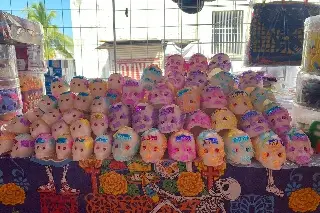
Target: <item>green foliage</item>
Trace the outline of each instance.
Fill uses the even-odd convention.
[[[167,179],[163,180],[162,186],[163,190],[167,191],[174,194],[178,192],[177,184],[176,181]]]
[[[137,185],[133,184],[128,184],[128,189],[127,194],[131,196],[138,196],[140,195],[140,191]]]
[[[178,166],[180,173],[183,172],[187,171],[186,167],[186,163],[180,162],[178,162]]]

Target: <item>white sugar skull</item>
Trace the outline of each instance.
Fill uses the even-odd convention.
[[[193,136],[189,131],[185,130],[182,130],[175,132],[169,137],[168,144],[168,153],[170,158],[177,161],[184,162],[188,162],[193,161],[196,157],[196,149],[195,140]]]
[[[219,69],[223,71],[229,72],[231,68],[231,64],[230,59],[228,55],[223,53],[218,53],[211,58],[209,62],[209,70],[210,72],[218,68]]]
[[[96,159],[101,160],[103,160],[109,158],[111,154],[112,150],[112,136],[108,135],[99,135],[101,136],[97,136],[95,140],[94,151],[94,153],[96,157]]]
[[[167,80],[168,82],[172,84],[172,86],[176,89],[174,90],[179,90],[183,88],[185,84],[185,78],[183,73],[176,71],[172,71],[167,74],[166,73]]]
[[[267,120],[264,117],[260,112],[253,110],[249,110],[251,111],[248,111],[241,117],[240,122],[240,128],[247,133],[250,137],[251,138],[258,136],[261,134],[270,130]]]
[[[25,113],[25,116],[31,123],[40,118],[41,118],[44,113],[40,108],[34,108],[36,109],[32,109]]]
[[[180,73],[184,72],[185,61],[183,57],[181,55],[175,54],[173,55],[171,55],[167,58],[165,66],[165,73],[166,75],[171,72],[180,72]]]
[[[126,127],[121,127],[113,136],[113,143],[112,150],[113,156],[116,161],[128,161],[130,160],[138,153],[140,145],[140,140],[138,135],[132,128],[128,127],[124,126]]]
[[[103,80],[98,78],[96,79],[92,79],[94,80],[90,81],[89,86],[90,92],[93,97],[100,96],[105,96],[107,89],[107,82],[106,82]]]
[[[74,102],[74,108],[79,110],[83,112],[89,112],[90,110],[91,105],[92,101],[92,96],[90,94],[82,92],[80,92],[77,96]]]
[[[58,109],[53,109],[48,111],[40,118],[44,121],[50,126],[54,123],[60,120],[61,120],[62,116],[62,115]]]
[[[19,115],[17,115],[11,120],[7,126],[5,126],[6,131],[9,132],[16,134],[29,133],[29,127],[31,123],[27,120],[25,116]]]
[[[219,178],[215,183],[215,187],[211,189],[209,189],[209,193],[211,196],[215,196],[217,195],[217,191],[225,200],[235,201],[236,200],[240,197],[241,193],[241,186],[238,181],[232,178]]]
[[[120,102],[110,106],[109,111],[109,126],[111,130],[112,131],[116,131],[120,128],[126,126],[130,126],[131,122],[131,117],[130,112],[128,106],[127,106],[121,102]]]
[[[159,116],[158,129],[159,129],[161,133],[171,133],[180,130],[182,127],[183,129],[184,121],[184,116],[178,106],[174,104],[173,104],[166,106],[162,107],[159,111]]]
[[[207,83],[208,82],[207,78],[207,74],[206,73],[199,70],[193,70],[195,71],[190,71],[187,76],[187,78],[185,84],[186,87],[190,87],[194,86],[200,88],[202,90]]]
[[[87,136],[91,136],[91,131],[90,122],[86,119],[81,118],[71,123],[70,127],[70,131],[72,136],[74,139],[80,137]]]
[[[273,93],[265,88],[256,87],[253,89],[250,88],[251,92],[250,93],[250,98],[253,105],[255,109],[256,110],[263,113],[266,101],[274,101],[276,100]]]
[[[15,134],[11,133],[5,132],[0,131],[0,155],[7,153],[11,151],[14,144]]]
[[[124,83],[122,90],[122,99],[121,99],[123,103],[131,107],[133,107],[141,101],[144,97],[144,91],[142,87],[139,82],[138,80],[128,78],[128,79],[125,80]]]
[[[88,86],[89,82],[88,81],[85,77],[81,76],[77,76],[73,77],[73,78],[70,83],[70,91],[74,93],[78,93],[82,92],[87,93],[89,92]]]
[[[243,72],[239,77],[239,89],[243,90],[247,88],[254,87],[263,87],[263,82],[262,75],[259,73],[249,70],[250,71]]]
[[[225,108],[220,108],[222,109],[218,109],[213,112],[211,118],[212,128],[218,132],[225,129],[232,129],[237,128],[237,119],[236,117],[229,109]]]
[[[37,120],[31,124],[30,129],[31,136],[35,139],[36,138],[41,134],[50,134],[51,132],[49,125],[44,121],[41,119],[39,119]]]
[[[174,90],[173,86],[169,83],[159,83],[155,85],[152,91],[150,91],[148,98],[148,102],[153,105],[156,109],[160,109],[162,106],[172,104],[174,101]]]
[[[57,157],[59,160],[68,159],[72,157],[72,153],[73,139],[71,135],[61,135],[63,136],[59,136],[56,140],[56,153]]]
[[[233,90],[237,88],[237,80],[235,76],[228,72],[222,71],[218,73],[211,77],[210,82],[211,85],[216,86],[220,86],[222,89],[225,95],[227,95],[233,91]]]
[[[51,126],[51,131],[52,135],[56,141],[59,136],[67,135],[70,135],[70,132],[68,124],[62,120],[60,120],[56,122]]]
[[[62,119],[69,125],[76,120],[81,119],[79,118],[84,118],[84,113],[76,109],[69,109],[69,110],[63,113]]]
[[[55,150],[56,146],[55,145],[55,141],[51,134],[40,134],[35,140],[35,157],[39,159],[52,158],[55,154]]]
[[[58,101],[58,107],[61,112],[64,112],[69,110],[70,109],[74,108],[74,103],[76,96],[74,93],[67,91],[69,92],[62,93],[59,98]]]
[[[46,112],[53,109],[56,109],[58,105],[57,99],[53,96],[51,95],[44,95],[38,105],[40,109],[44,112]]]
[[[222,89],[218,86],[214,86],[208,85],[206,86],[205,86],[201,94],[201,108],[204,109],[213,109],[222,108],[227,106],[227,98],[224,94]]]
[[[123,91],[122,90],[122,88],[124,80],[121,74],[117,73],[114,73],[110,75],[108,79],[108,89],[115,90],[119,92]]]
[[[51,91],[54,97],[59,98],[62,93],[66,92],[70,89],[69,85],[66,80],[65,80],[61,78],[54,78],[51,83]]]
[[[102,113],[106,114],[108,113],[108,109],[110,105],[109,102],[106,97],[98,96],[94,98],[91,104],[91,113]]]
[[[90,158],[91,157],[93,153],[94,141],[90,136],[83,136],[81,137],[77,137],[74,141],[72,149],[72,154],[74,162],[75,161],[85,160]]]
[[[158,65],[152,64],[150,66],[146,67],[143,71],[140,81],[144,89],[151,91],[154,88],[155,84],[160,83],[158,82],[162,81],[162,71],[159,67]]]
[[[248,95],[245,91],[239,90],[235,90],[229,94],[228,103],[228,108],[236,115],[242,115],[249,110],[252,110],[253,108],[251,101]]]
[[[200,89],[196,87],[185,87],[177,92],[177,97],[176,101],[178,106],[179,106],[183,113],[190,113],[200,109]]]
[[[185,129],[191,132],[194,136],[195,137],[197,137],[200,133],[201,132],[206,129],[210,129],[211,127],[211,120],[209,116],[202,111],[200,110],[198,110],[196,111],[187,117],[185,125]]]
[[[111,104],[117,103],[121,101],[121,96],[122,88],[121,86],[121,91],[114,90],[112,89],[108,89],[108,90],[106,94],[106,98],[108,103]]]
[[[208,68],[208,63],[207,58],[203,55],[199,53],[195,53],[197,54],[192,55],[189,60],[188,62],[189,66],[189,72],[199,70],[203,72],[207,72]]]
[[[14,142],[15,142],[12,148],[11,155],[12,158],[23,158],[32,156],[32,155],[34,152],[35,143],[33,139],[30,134],[20,134],[15,137]]]
[[[107,132],[108,126],[108,119],[106,115],[102,113],[92,113],[90,117],[90,121],[92,132],[97,136],[103,135]]]
[[[157,124],[158,116],[157,118],[157,113],[153,106],[147,103],[140,103],[133,109],[132,120],[132,126],[134,130],[138,133],[141,133],[153,127]]]

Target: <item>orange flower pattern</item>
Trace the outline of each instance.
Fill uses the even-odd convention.
[[[102,188],[104,193],[107,194],[118,195],[127,193],[128,187],[127,181],[125,177],[124,176],[113,171],[112,172],[108,172],[104,174],[99,177],[100,185]]]
[[[5,205],[12,205],[23,204],[25,200],[26,197],[25,192],[22,188],[14,183],[7,183],[9,184],[5,184],[0,187],[0,202]]]
[[[318,207],[320,201],[320,197],[317,192],[316,192],[311,188],[303,188],[296,191],[292,192],[289,198],[289,208],[290,208],[295,212],[303,213],[306,212],[311,212],[315,211]]]
[[[179,176],[177,182],[177,186],[179,191],[182,196],[196,196],[201,192],[202,192],[204,188],[204,184],[201,177],[201,174],[197,172],[198,173],[190,172],[181,172]]]

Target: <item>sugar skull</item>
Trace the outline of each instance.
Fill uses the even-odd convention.
[[[64,121],[62,120],[60,120],[56,122],[51,126],[51,131],[52,135],[56,141],[59,136],[67,135],[70,135],[70,132],[68,124]]]
[[[225,95],[227,95],[233,91],[237,86],[237,80],[234,75],[231,74],[231,73],[223,71],[220,72],[211,77],[210,82],[211,85],[216,86],[220,86],[222,89]]]
[[[72,154],[73,139],[71,135],[60,135],[56,140],[56,151],[57,159],[61,160],[66,159],[67,159],[71,158]]]
[[[80,92],[77,96],[74,102],[74,108],[75,108],[81,111],[85,112],[89,112],[90,110],[91,105],[92,101],[92,96],[90,94],[82,92]]]
[[[184,116],[178,106],[174,104],[173,104],[166,106],[162,107],[159,111],[159,116],[158,129],[159,129],[161,133],[171,133],[180,130],[182,127],[183,129],[184,120]]]
[[[38,105],[40,109],[44,112],[46,112],[53,109],[56,109],[58,105],[57,99],[53,96],[51,95],[44,95]]]
[[[144,89],[151,91],[154,88],[155,84],[159,83],[162,79],[162,70],[157,66],[159,65],[152,64],[151,65],[144,69],[140,80]]]
[[[138,153],[140,145],[140,140],[138,135],[132,128],[125,126],[119,129],[113,136],[113,143],[112,150],[113,156],[116,161],[121,161],[121,162],[130,160]]]
[[[156,163],[160,161],[163,157],[167,147],[167,140],[164,134],[162,134],[159,130],[155,128],[151,128],[143,133],[141,139],[140,154],[142,158],[143,161],[147,163]]]
[[[61,112],[64,112],[70,109],[74,108],[74,104],[76,96],[74,93],[67,91],[69,92],[65,92],[61,94],[58,100],[58,107]]]
[[[102,113],[94,113],[92,114],[91,115],[90,120],[92,132],[97,136],[103,135],[107,132],[108,126],[108,119],[106,115]]]
[[[212,128],[218,132],[225,129],[232,129],[237,128],[237,119],[235,115],[229,110],[226,108],[216,109],[212,114],[211,119],[212,124]]]
[[[309,128],[308,135],[311,142],[312,147],[316,150],[316,153],[320,153],[320,121],[313,121],[310,126]]]
[[[117,103],[121,101],[121,95],[122,90],[121,91],[121,92],[117,91],[118,90],[108,89],[107,93],[106,94],[106,98],[108,103],[112,104]],[[121,86],[121,90],[122,88]]]
[[[36,108],[34,109],[28,110],[25,114],[25,116],[31,123],[40,118],[41,118],[44,113],[40,108]]]
[[[243,90],[247,88],[254,87],[263,87],[263,82],[262,75],[259,73],[249,70],[250,71],[243,72],[239,77],[239,89]]]
[[[209,70],[210,72],[218,68],[219,69],[222,71],[229,72],[231,68],[231,63],[230,59],[228,55],[223,53],[217,53],[219,54],[216,54],[210,59],[209,64]]]
[[[14,144],[15,134],[11,133],[5,132],[0,131],[0,155],[7,153],[11,151]]]
[[[61,78],[54,78],[51,83],[51,91],[54,97],[59,98],[62,93],[66,92],[70,89],[69,85],[66,80],[65,80]]]
[[[245,114],[241,116],[240,123],[240,128],[249,135],[250,138],[256,137],[265,132],[269,131],[270,129],[267,121],[261,113],[257,111],[253,110],[250,110],[245,113]]]
[[[211,166],[216,167],[222,165],[225,161],[224,159],[225,155],[224,146],[224,142],[222,138],[218,135],[216,131],[212,129],[208,129],[201,132],[197,138],[196,141],[198,154],[201,159],[206,166]]]
[[[201,109],[211,109],[222,108],[227,106],[227,98],[224,94],[222,89],[218,86],[214,86],[209,85],[205,86],[201,94]]]
[[[200,92],[199,88],[193,87],[185,87],[177,92],[177,97],[176,101],[178,106],[180,107],[184,114],[185,113],[190,113],[199,109],[200,109]]]
[[[283,143],[279,137],[274,132],[270,131],[262,134],[257,137],[253,138],[252,137],[252,141],[255,153],[255,158],[265,167],[272,170],[280,170],[282,165],[283,165],[286,160],[286,154],[285,147]]]
[[[195,71],[199,70],[203,72],[207,72],[208,68],[208,63],[207,58],[203,55],[199,53],[195,53],[197,54],[192,55],[189,60],[188,62],[189,66],[189,71]]]
[[[83,112],[80,111],[76,109],[69,109],[69,110],[63,113],[62,120],[63,120],[69,125],[76,120],[78,120],[80,118],[84,118],[84,116]]]
[[[272,92],[264,88],[256,87],[250,93],[250,98],[253,105],[253,106],[257,111],[262,112],[264,111],[266,101],[274,101],[276,100]]]
[[[153,107],[153,106],[147,103],[138,103],[133,110],[132,117],[132,126],[134,130],[138,133],[141,133],[155,126],[157,123],[158,118],[156,110]]]
[[[92,137],[88,136],[82,136],[74,139],[74,142],[72,148],[72,152],[73,160],[76,161],[85,160],[90,158],[93,153],[94,141]]]
[[[62,115],[58,109],[53,109],[48,111],[40,118],[44,121],[50,126],[54,123],[61,119],[62,117]]]
[[[29,127],[31,123],[29,120],[27,120],[26,116],[18,115],[12,119],[6,127],[6,131],[9,132],[16,134],[29,133]]]
[[[307,135],[301,130],[294,128],[292,128],[287,134],[287,135],[284,141],[285,142],[287,159],[300,165],[308,164],[311,160],[311,155],[313,154],[313,150],[311,146],[311,143]]]
[[[186,87],[190,87],[194,86],[200,88],[202,90],[207,83],[207,74],[199,70],[193,70],[195,71],[190,71],[187,76],[187,78],[185,84]]]
[[[171,72],[173,71],[176,72],[180,72],[180,73],[184,71],[185,62],[184,58],[181,55],[177,54],[173,54],[175,55],[171,55],[167,58],[165,66],[165,73],[166,75]]]
[[[33,155],[35,146],[35,142],[31,136],[30,134],[20,134],[16,136],[14,140],[14,144],[12,148],[11,155],[12,158],[22,158],[29,157]]]
[[[156,109],[160,109],[162,106],[172,104],[174,101],[174,90],[173,86],[169,83],[158,83],[149,94],[148,99],[149,103],[153,105]]]
[[[236,90],[232,92],[231,92],[228,99],[228,106],[231,111],[236,115],[243,115],[246,111],[254,109],[253,108],[253,107],[250,99],[248,95],[245,91],[240,90]]]
[[[74,139],[80,137],[87,136],[91,136],[91,131],[90,122],[86,119],[81,118],[71,123],[70,128],[71,135],[73,138]]]
[[[225,144],[225,149],[226,155],[228,160],[233,163],[238,164],[248,165],[251,164],[251,160],[254,155],[252,142],[251,141],[249,135],[242,131],[237,129],[233,129],[225,131],[221,135]]]
[[[168,144],[168,153],[170,158],[177,161],[184,162],[188,162],[193,161],[196,157],[196,149],[195,140],[193,136],[189,131],[185,130],[182,130],[175,132],[169,137]]]
[[[123,82],[124,80],[121,74],[117,73],[114,73],[110,75],[108,79],[108,89],[114,90],[120,92],[122,91]]]
[[[35,140],[35,157],[39,159],[52,158],[55,154],[56,145],[55,147],[55,141],[51,134],[40,134]]]
[[[185,129],[191,132],[194,136],[195,137],[197,137],[200,133],[201,132],[206,129],[210,129],[211,127],[211,120],[209,116],[202,111],[200,110],[198,110],[196,111],[187,117],[185,127]]]
[[[172,71],[166,75],[167,79],[168,82],[172,84],[172,86],[176,89],[174,90],[179,90],[183,88],[185,84],[185,78],[183,74],[183,73],[176,71]]]
[[[88,81],[85,77],[81,76],[77,76],[73,77],[73,78],[70,83],[70,91],[74,93],[78,93],[82,92],[87,93],[89,92],[88,87],[89,82]]]
[[[144,91],[142,87],[138,81],[137,80],[128,78],[128,79],[125,80],[122,91],[122,99],[121,99],[123,103],[131,107],[133,107],[141,101],[144,97]]]
[[[94,151],[94,153],[96,157],[96,159],[101,160],[107,159],[111,155],[112,147],[112,136],[108,135],[99,135],[101,136],[97,136],[95,140]]]
[[[36,138],[41,134],[50,134],[51,132],[49,125],[44,121],[41,119],[39,119],[35,121],[31,124],[30,128],[30,132],[31,136],[35,139]]]
[[[100,96],[105,96],[105,95],[107,91],[107,82],[106,82],[103,80],[98,78],[96,79],[92,79],[94,80],[90,81],[89,86],[90,92],[93,97]]]
[[[107,114],[108,112],[109,104],[110,106],[109,102],[108,102],[106,97],[100,96],[98,96],[94,98],[91,104],[91,113],[102,113]]]
[[[130,126],[131,124],[131,115],[128,106],[124,104],[121,102],[120,102],[110,106],[109,111],[109,126],[111,130],[112,131],[116,131],[120,128],[126,126]]]

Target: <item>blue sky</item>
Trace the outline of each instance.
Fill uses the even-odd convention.
[[[59,27],[61,32],[63,32],[67,35],[71,36],[72,38],[72,29],[70,5],[70,0],[0,0],[1,2],[0,9],[18,16],[26,18],[25,17],[27,16],[21,11],[25,8],[33,3],[37,2],[41,2],[45,3],[47,10],[55,10],[57,14],[57,18],[52,22]]]

